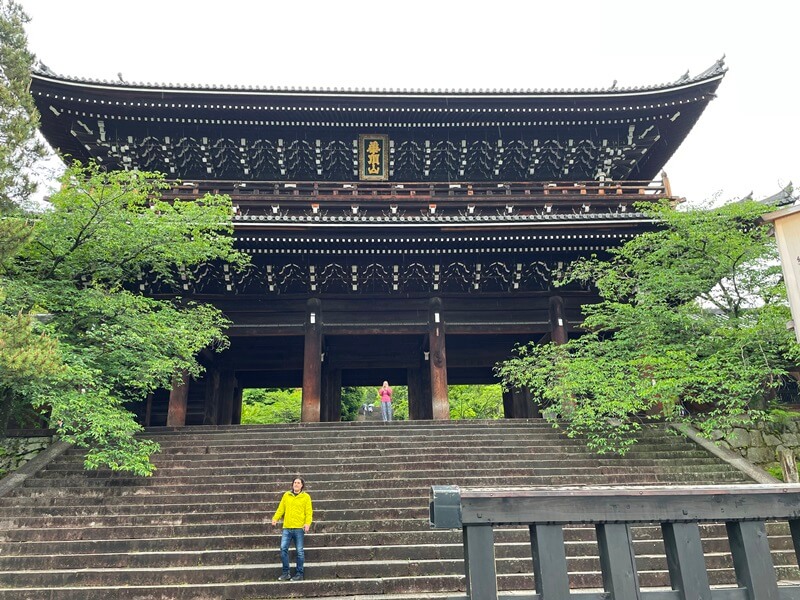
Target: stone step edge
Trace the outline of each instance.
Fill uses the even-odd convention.
[[[153,567],[100,567],[99,568],[45,569],[10,571],[3,571],[2,576],[34,574],[43,575],[66,575],[71,573],[90,574],[129,573],[153,573]],[[250,571],[254,569],[263,570],[281,570],[280,559],[269,563],[242,563],[222,565],[196,565],[177,567],[162,566],[158,570],[163,573],[176,573],[198,571]],[[372,565],[407,565],[411,563],[423,565],[430,564],[463,562],[464,558],[423,558],[418,560],[401,559],[379,560],[368,561]],[[340,567],[344,568],[362,566],[364,560],[348,561],[339,560],[335,561],[315,561],[306,566],[310,569],[333,568]],[[665,558],[663,554],[644,554],[635,556],[638,560],[657,560]],[[526,559],[519,557],[498,558],[494,559],[499,563],[513,563]],[[705,552],[703,556],[716,558],[730,556],[730,552]],[[667,570],[666,563],[663,568],[637,570],[640,573],[660,573]],[[794,554],[794,549],[783,549],[781,550],[772,550],[771,554],[784,554],[789,557]],[[566,557],[568,561],[572,558],[579,560],[598,559],[597,554],[577,557]],[[593,570],[571,571],[571,574],[595,574],[600,572]],[[708,570],[730,570],[734,567],[722,566]],[[324,581],[329,578],[321,577],[315,581]],[[503,575],[514,575],[518,573],[499,573]],[[775,567],[794,566],[778,564]],[[358,580],[373,579],[368,576]],[[272,582],[271,578],[265,581]]]

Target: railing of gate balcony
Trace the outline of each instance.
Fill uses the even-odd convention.
[[[535,591],[523,598],[541,600],[589,599],[626,600],[779,600],[800,599],[800,584],[778,584],[766,534],[765,520],[788,521],[796,557],[800,556],[800,485],[733,485],[729,486],[614,487],[579,487],[494,489],[435,486],[431,487],[430,521],[433,528],[462,528],[468,598],[472,600],[490,600],[498,598],[493,531],[494,526],[525,525],[529,526]],[[563,525],[593,524],[596,530],[604,593],[570,591],[564,542]],[[640,589],[630,525],[660,523],[672,590]],[[711,588],[701,544],[700,523],[725,522],[738,587]]]

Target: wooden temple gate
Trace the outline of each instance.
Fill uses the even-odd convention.
[[[200,355],[208,371],[198,382],[177,374],[172,390],[153,395],[141,417],[149,425],[227,424],[240,421],[242,389],[256,387],[303,387],[302,421],[339,420],[342,386],[408,385],[411,419],[445,419],[449,417],[448,385],[495,382],[493,366],[510,355],[515,344],[552,341],[561,344],[581,331],[581,305],[597,301],[596,292],[576,285],[557,287],[553,284],[568,263],[583,256],[600,255],[656,225],[636,207],[638,202],[675,199],[661,170],[714,96],[726,70],[720,60],[702,74],[655,86],[598,90],[455,91],[291,90],[268,88],[218,88],[79,80],[54,74],[44,67],[33,73],[31,91],[42,116],[42,132],[54,148],[79,160],[94,160],[111,168],[162,171],[175,185],[167,197],[194,198],[209,192],[231,195],[235,243],[252,261],[243,271],[224,264],[202,264],[172,287],[144,279],[139,290],[154,297],[181,297],[215,304],[231,321],[229,350]],[[534,403],[525,390],[513,390],[503,398],[506,417],[535,417]]]

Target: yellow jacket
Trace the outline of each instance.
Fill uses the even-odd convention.
[[[312,515],[313,511],[311,498],[309,494],[305,492],[301,492],[296,495],[289,491],[285,492],[275,513],[272,520],[277,521],[283,517],[283,529],[292,529],[301,528],[305,525],[310,525],[312,521]]]

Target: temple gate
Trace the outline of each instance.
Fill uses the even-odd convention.
[[[299,90],[158,85],[76,80],[41,69],[33,73],[32,92],[42,115],[42,131],[53,147],[80,160],[94,159],[111,168],[161,171],[176,182],[168,197],[193,198],[209,192],[230,194],[235,206],[233,221],[237,247],[252,257],[244,272],[223,264],[206,264],[184,277],[177,289],[144,279],[140,289],[153,297],[178,295],[218,306],[231,321],[229,351],[201,355],[208,372],[198,382],[176,375],[174,390],[153,396],[142,419],[149,425],[228,424],[240,419],[242,390],[249,387],[303,387],[302,421],[339,421],[342,386],[379,386],[382,380],[408,387],[411,419],[449,419],[448,385],[495,382],[493,364],[508,357],[515,344],[550,341],[562,343],[581,332],[581,305],[597,301],[596,291],[578,286],[553,287],[554,277],[580,256],[598,255],[655,226],[635,205],[673,196],[662,169],[713,97],[726,71],[721,60],[701,74],[663,85],[595,90],[473,91]],[[536,417],[535,407],[525,390],[512,390],[503,398],[506,417]]]

